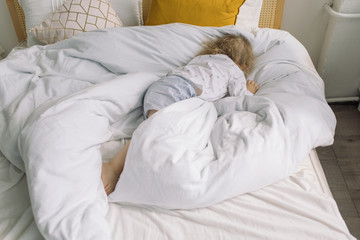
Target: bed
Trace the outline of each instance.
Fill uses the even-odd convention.
[[[72,26],[72,33],[52,31],[55,27],[50,27],[59,7],[67,10],[63,0],[39,10],[39,5],[33,6],[33,1],[9,1],[8,5],[20,41],[27,40],[27,48],[16,49],[4,60],[0,61],[0,130],[1,134],[0,149],[0,239],[263,239],[353,239],[344,222],[329,189],[315,150],[316,146],[326,146],[332,144],[336,120],[323,95],[324,87],[304,47],[288,33],[274,28],[280,28],[284,1],[228,1],[237,3],[231,17],[232,25],[212,26],[218,22],[203,26],[171,19],[177,9],[162,12],[161,1],[104,1],[108,19],[104,27],[78,34]],[[142,97],[148,86],[173,68],[185,64],[201,47],[202,42],[226,34],[241,34],[247,37],[253,45],[256,62],[250,77],[261,86],[255,96],[228,97],[212,103],[195,98],[176,103],[160,111],[148,120],[143,121],[140,110]],[[109,160],[132,137],[125,167],[114,192],[107,197],[101,181],[101,162]],[[159,10],[169,19],[159,19]],[[83,2],[73,0],[75,6]]]

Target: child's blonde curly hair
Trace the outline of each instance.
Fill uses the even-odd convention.
[[[253,49],[250,43],[244,36],[240,35],[224,35],[226,36],[219,37],[204,44],[204,49],[197,55],[224,54],[231,58],[241,69],[244,73],[246,77],[248,76],[251,71],[253,67],[254,61]]]

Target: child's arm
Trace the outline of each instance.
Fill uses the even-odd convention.
[[[229,81],[228,87],[228,91],[230,96],[238,96],[249,95],[253,95],[253,93],[247,89],[247,81],[243,72],[241,71],[237,71],[235,77],[233,74],[232,77]]]

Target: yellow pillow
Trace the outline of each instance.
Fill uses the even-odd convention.
[[[243,4],[245,0],[152,0],[148,16],[144,25],[157,25],[178,22],[202,26],[218,26],[233,25],[236,21],[236,17],[239,12],[239,7]]]

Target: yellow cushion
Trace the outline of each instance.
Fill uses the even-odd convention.
[[[148,16],[144,25],[157,25],[178,22],[202,26],[222,26],[235,24],[237,15],[240,7],[244,2],[246,0],[152,0]]]

